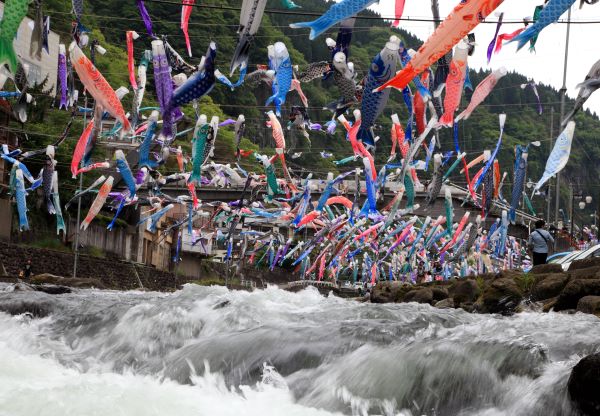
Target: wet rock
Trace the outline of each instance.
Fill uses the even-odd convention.
[[[590,258],[579,260],[574,261],[570,264],[569,269],[570,272],[576,270],[589,268],[593,267],[600,268],[600,257],[590,257]]]
[[[553,310],[554,306],[555,306],[558,299],[558,297],[554,297],[545,301],[542,308],[543,312],[547,313]]]
[[[70,293],[72,292],[71,288],[67,287],[68,286],[52,285],[36,285],[35,287],[34,285],[34,290],[45,293],[53,295],[63,294]]]
[[[593,314],[600,316],[600,296],[585,296],[578,301],[577,307],[577,311],[584,313]]]
[[[438,302],[447,299],[449,295],[448,290],[444,288],[434,287],[431,288],[432,291],[434,304],[436,302]]]
[[[536,274],[555,273],[559,273],[563,272],[562,266],[558,264],[544,264],[542,265],[537,265],[532,268],[529,272],[529,273]]]
[[[600,352],[583,358],[572,370],[568,383],[568,391],[571,399],[574,403],[584,415],[592,416],[600,414]]]
[[[596,279],[600,279],[600,267],[594,266],[595,267],[581,268],[573,270],[569,269],[569,274],[572,280],[583,279],[583,280]]]
[[[457,307],[467,312],[471,313],[475,311],[475,303],[473,302],[463,302]]]
[[[45,284],[64,286],[79,288],[95,288],[102,289],[106,287],[100,280],[89,278],[68,278],[54,275],[46,273],[42,274],[36,275],[31,278],[31,283],[40,285]]]
[[[27,314],[37,318],[45,317],[51,314],[54,310],[54,305],[50,302],[46,300],[36,299],[10,299],[8,300],[4,300],[0,302],[0,310],[11,315],[16,315]]]
[[[425,303],[429,304],[433,304],[433,293],[432,289],[428,288],[423,288],[408,292],[404,297],[403,302],[413,302],[425,304]]]
[[[434,305],[436,308],[443,309],[453,309],[454,307],[454,301],[452,298],[449,298],[442,300],[435,303]]]
[[[459,307],[462,303],[472,303],[476,301],[480,294],[480,289],[476,281],[468,279],[470,280],[463,280],[457,281],[454,285],[450,287],[449,294],[454,300],[455,304],[455,307]]]
[[[515,281],[509,278],[501,278],[492,282],[483,292],[480,304],[479,312],[509,314],[513,313],[516,309],[523,297],[521,292]]]
[[[402,282],[393,282],[388,281],[379,283],[372,289],[371,294],[371,303],[388,303],[401,302],[407,292],[414,289],[414,286],[410,285],[403,284]]]
[[[505,279],[503,278],[517,279],[522,278],[524,274],[525,273],[519,270],[503,270],[496,275],[495,279]]]
[[[575,309],[580,299],[586,296],[600,296],[600,279],[584,280],[578,279],[580,280],[571,280],[565,287],[560,294],[554,308],[557,311],[572,309]]]
[[[554,274],[545,275],[544,279],[536,281],[531,291],[532,299],[535,301],[549,299],[558,296],[567,284],[569,280],[568,274],[556,273]]]
[[[55,275],[48,273],[43,273],[41,274],[35,275],[30,279],[31,283],[40,284],[56,284],[58,283],[65,278],[61,276]]]

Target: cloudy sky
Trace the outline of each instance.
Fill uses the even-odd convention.
[[[562,84],[566,24],[554,24],[544,29],[539,38],[536,48],[537,53],[530,53],[525,47],[517,53],[515,44],[506,45],[500,54],[493,57],[490,65],[487,64],[486,52],[495,30],[495,24],[480,24],[475,30],[478,47],[474,56],[470,58],[469,65],[473,68],[485,68],[494,69],[502,66],[523,74],[539,82],[551,85],[559,89]],[[571,98],[577,95],[576,85],[583,81],[589,69],[600,57],[600,47],[597,42],[600,37],[600,23],[596,24],[572,24],[571,29],[569,60],[567,76],[567,93]],[[504,12],[504,19],[510,21],[519,20],[527,16],[532,16],[536,5],[544,2],[541,0],[505,0],[496,12]],[[403,17],[422,18],[431,18],[431,2],[427,0],[407,0]],[[600,5],[589,6],[585,5],[580,11],[578,0],[573,7],[572,21],[600,21]],[[410,22],[402,21],[402,27],[422,39],[426,39],[433,31],[433,24],[425,22]],[[381,0],[379,5],[371,7],[383,16],[393,16],[394,0]],[[459,0],[439,0],[441,18],[448,15],[457,4]],[[600,92],[588,100],[586,107],[600,115]],[[505,24],[499,33],[509,33],[523,26],[518,24]],[[566,20],[567,12],[560,18]],[[496,16],[491,16],[491,20],[496,20]]]

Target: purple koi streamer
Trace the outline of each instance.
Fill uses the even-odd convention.
[[[142,19],[149,35],[154,38],[155,37],[153,33],[152,22],[149,14],[146,8],[145,4],[143,0],[136,0],[137,5]]]
[[[491,62],[492,54],[495,48],[496,42],[497,42],[497,38],[503,22],[504,13],[501,13],[498,20],[494,37],[488,47],[487,52],[487,60],[488,64]]]

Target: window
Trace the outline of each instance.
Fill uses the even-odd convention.
[[[29,66],[27,77],[28,86],[33,87],[38,85],[44,81],[44,77],[42,73],[42,70],[40,66],[29,61],[23,60],[23,63]]]

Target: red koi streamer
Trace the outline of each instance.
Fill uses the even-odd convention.
[[[400,18],[402,17],[405,5],[405,0],[396,0],[395,5],[395,19],[392,24],[392,27],[399,27],[400,23]]]
[[[188,30],[189,20],[196,0],[183,0],[183,3],[181,17],[181,28],[184,34],[187,50],[190,57],[192,56],[191,47]]]

